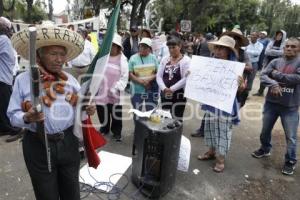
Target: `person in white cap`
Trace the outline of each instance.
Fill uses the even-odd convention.
[[[84,40],[79,34],[68,29],[51,26],[43,26],[37,28],[37,34],[36,47],[37,51],[36,60],[41,75],[40,79],[43,87],[41,94],[43,112],[38,112],[32,106],[31,91],[30,87],[31,79],[30,72],[27,71],[17,76],[14,86],[7,113],[12,125],[19,127],[23,127],[28,130],[24,135],[22,144],[25,163],[31,179],[36,199],[39,200],[80,200],[79,181],[80,153],[79,155],[79,140],[74,134],[73,128],[75,123],[75,114],[78,94],[80,86],[76,79],[71,75],[61,70],[63,64],[76,57],[82,52],[84,45]],[[12,37],[12,43],[19,55],[28,60],[29,58],[29,28],[16,33]],[[51,165],[51,170],[49,170],[45,149],[45,140],[44,133],[38,131],[35,123],[43,121],[45,128],[45,134],[47,134],[50,151]],[[96,107],[92,105],[87,105],[86,110],[87,114],[91,115],[95,113]]]
[[[121,137],[122,127],[122,104],[121,99],[123,91],[124,91],[128,81],[128,64],[127,59],[123,53],[122,40],[121,36],[116,33],[113,38],[112,47],[110,54],[109,60],[107,64],[102,83],[95,100],[97,105],[97,111],[99,119],[101,125],[100,132],[105,135],[112,131],[114,141],[119,142],[123,139]]]
[[[252,86],[257,72],[259,68],[259,58],[262,52],[264,47],[263,46],[257,39],[258,39],[258,33],[256,32],[252,32],[250,36],[250,43],[245,49],[245,51],[248,55],[251,62],[252,66],[253,69],[251,74],[248,76],[247,87],[247,88],[249,92],[252,90]]]
[[[158,88],[157,84],[155,80],[157,71],[159,64],[157,59],[155,55],[151,53],[152,51],[152,40],[148,38],[144,38],[140,41],[139,48],[139,52],[131,57],[129,61],[129,74],[131,85],[130,89],[131,91],[131,98],[132,104],[134,109],[142,110],[144,102],[145,104],[146,111],[152,110],[156,107],[158,98]]]
[[[260,71],[263,67],[263,63],[265,55],[265,50],[268,45],[270,41],[271,40],[267,37],[268,35],[269,34],[265,31],[261,31],[259,35],[258,43],[259,41],[263,46],[263,50],[260,55],[258,65],[258,70]]]
[[[11,142],[16,140],[22,136],[23,130],[20,128],[13,127],[9,120],[7,116],[7,110],[9,102],[12,93],[13,77],[13,71],[15,64],[16,60],[13,47],[10,38],[12,33],[11,29],[11,25],[10,21],[6,18],[0,16],[0,94],[1,98],[0,105],[0,135],[10,135],[6,140],[7,142]]]
[[[232,125],[237,125],[240,121],[238,113],[239,109],[237,98],[235,98],[233,108],[231,113],[224,112],[214,107],[207,105],[203,104],[201,109],[205,111],[204,120],[205,120],[204,133],[205,142],[209,149],[205,154],[197,156],[199,160],[209,160],[216,159],[216,163],[213,169],[216,172],[223,172],[225,165],[225,158],[229,150],[231,142],[232,130]],[[213,52],[215,58],[227,60],[237,61],[238,57],[238,52],[235,48],[235,40],[227,35],[223,35],[218,41],[208,42],[209,47]],[[238,90],[241,91],[245,89],[243,78],[239,76],[238,86]]]

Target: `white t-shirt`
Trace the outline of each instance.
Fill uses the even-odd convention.
[[[96,53],[94,48],[91,42],[87,40],[85,40],[84,50],[83,51],[79,56],[72,60],[68,63],[70,65],[68,66],[79,67],[90,65]]]

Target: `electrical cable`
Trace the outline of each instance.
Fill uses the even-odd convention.
[[[85,182],[84,178],[80,176],[81,181],[80,182],[80,192],[81,196],[80,198],[81,200],[86,198],[92,194],[101,200],[105,200],[104,198],[99,195],[105,195],[107,196],[106,200],[117,200],[121,199],[121,195],[125,195],[128,199],[134,200],[138,200],[137,196],[138,194],[142,194],[146,195],[147,199],[150,199],[151,196],[155,189],[154,185],[152,191],[148,194],[147,195],[141,192],[143,187],[145,186],[145,181],[142,181],[142,183],[138,188],[136,191],[131,194],[126,193],[125,190],[129,184],[129,178],[125,174],[117,173],[111,175],[108,182],[101,182],[99,181],[93,176],[88,167],[88,172],[90,177],[95,181],[95,184],[92,186],[86,183]],[[123,187],[117,186],[113,184],[112,179],[113,177],[118,175],[125,178],[125,183]],[[156,161],[152,163],[152,165],[148,170],[149,172],[153,168],[157,161]],[[106,188],[105,190],[99,189],[98,188],[102,187],[105,186]],[[147,177],[148,173],[144,175]],[[111,190],[108,192],[109,188]]]

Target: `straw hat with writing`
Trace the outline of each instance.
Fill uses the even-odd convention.
[[[221,36],[227,35],[233,38],[238,41],[241,47],[247,46],[249,45],[249,41],[243,34],[239,29],[235,28],[230,31],[224,32]]]
[[[211,52],[215,51],[214,50],[214,46],[218,45],[221,46],[227,47],[233,51],[237,58],[239,54],[238,53],[236,49],[235,48],[235,40],[233,38],[226,35],[222,36],[218,41],[214,41],[208,42],[208,46]]]
[[[37,32],[36,49],[47,46],[62,46],[66,48],[67,52],[66,58],[66,62],[67,62],[75,58],[83,51],[84,47],[84,40],[81,35],[71,30],[64,28],[52,26],[37,26]],[[14,34],[11,39],[13,46],[19,55],[28,60],[29,60],[29,29],[27,28]]]

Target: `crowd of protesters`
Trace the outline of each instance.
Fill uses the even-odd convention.
[[[252,157],[259,158],[271,155],[271,131],[278,117],[281,118],[287,142],[287,149],[282,174],[292,175],[297,161],[296,156],[297,130],[299,122],[298,108],[300,103],[300,41],[296,38],[287,38],[287,34],[282,30],[276,31],[274,38],[269,38],[266,31],[252,32],[247,38],[238,27],[217,36],[211,33],[184,34],[174,31],[156,34],[147,29],[142,29],[133,25],[128,32],[115,34],[112,47],[104,76],[106,81],[102,82],[105,87],[101,87],[97,95],[96,106],[99,120],[101,125],[100,132],[105,135],[111,133],[116,142],[122,142],[122,108],[121,97],[125,90],[130,93],[132,108],[148,111],[158,107],[170,111],[173,118],[185,122],[183,117],[187,100],[184,96],[185,84],[189,74],[189,68],[193,55],[209,57],[245,63],[245,68],[242,76],[238,78],[238,89],[231,114],[208,105],[202,105],[204,115],[199,128],[190,136],[197,137],[204,137],[209,150],[197,157],[200,161],[215,159],[214,172],[222,172],[225,167],[225,160],[230,148],[233,125],[239,125],[239,111],[245,104],[253,85],[254,80],[260,70],[261,86],[256,96],[263,96],[264,87],[268,87],[263,114],[263,125],[260,140],[261,144],[260,148],[252,153]],[[15,136],[11,141],[17,140],[23,131],[22,127],[17,128],[12,126],[6,114],[11,93],[12,79],[12,66],[16,60],[4,52],[0,52],[1,67],[0,84],[2,96],[6,98],[6,102],[2,101],[0,114],[1,134],[10,134]],[[70,67],[73,75],[77,78],[84,74],[91,63],[96,52],[88,36],[88,32],[85,28],[81,28],[76,31],[84,38],[84,48],[80,55],[65,64]],[[7,31],[9,24],[1,18],[0,29],[0,45],[12,51]],[[105,33],[100,31],[98,41],[100,46]],[[1,76],[6,73],[10,76]],[[134,116],[134,121],[138,120]]]

